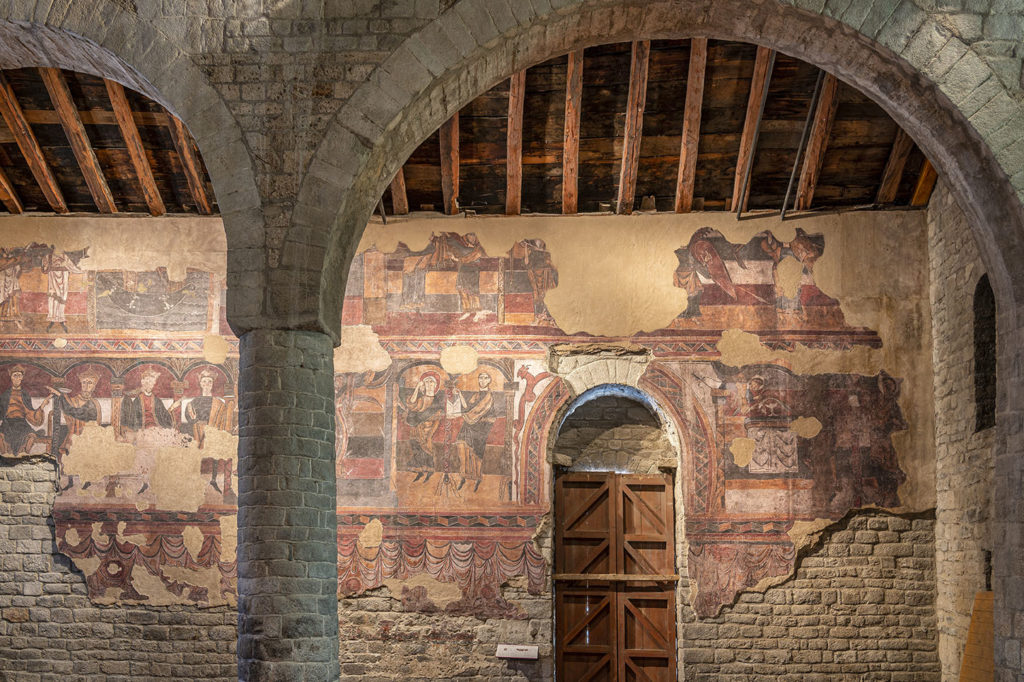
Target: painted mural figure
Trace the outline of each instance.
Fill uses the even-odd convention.
[[[20,291],[19,279],[23,262],[23,252],[19,249],[10,249],[0,248],[0,320],[14,320],[19,328],[22,326],[18,302],[18,295]]]
[[[61,390],[49,388],[56,397],[53,413],[53,429],[52,450],[57,463],[57,482],[58,490],[68,490],[74,482],[63,476],[63,457],[69,454],[73,436],[81,434],[86,423],[91,422],[99,423],[102,413],[99,401],[93,396],[100,376],[91,368],[79,374],[80,390],[73,395],[68,396]]]
[[[473,492],[478,490],[482,480],[483,463],[487,442],[496,419],[493,396],[490,390],[491,376],[486,372],[480,372],[477,377],[479,393],[472,401],[467,410],[462,414],[463,424],[460,435],[468,448],[463,448],[463,480],[459,486],[460,490],[468,479],[475,482]]]
[[[547,251],[545,242],[539,240],[523,240],[527,252],[526,261],[527,273],[533,292],[534,311],[536,324],[547,324],[554,325],[554,321],[547,308],[545,301],[546,292],[558,286],[558,274],[551,260],[551,254]]]
[[[31,398],[27,390],[22,384],[25,371],[21,365],[14,365],[9,371],[12,386],[0,395],[0,412],[3,416],[0,425],[0,452],[16,456],[22,453],[30,454],[36,440],[43,435],[36,429],[43,425],[45,417],[44,409],[54,396],[47,396],[40,406],[33,408]]]
[[[173,428],[173,419],[170,413],[161,400],[152,393],[160,373],[151,369],[143,372],[140,381],[140,389],[124,398],[121,405],[121,428],[131,431],[138,431],[158,427]]]
[[[215,374],[211,369],[206,369],[201,372],[199,381],[200,395],[191,399],[184,411],[184,422],[178,427],[181,432],[194,438],[201,450],[204,446],[205,438],[205,431],[207,427],[214,428],[224,431],[231,431],[230,416],[226,402],[221,398],[213,396]]]
[[[66,324],[65,309],[68,297],[70,274],[80,274],[84,272],[78,267],[81,259],[87,256],[88,248],[72,253],[65,252],[61,254],[54,253],[52,245],[49,254],[42,259],[42,271],[47,274],[48,322],[47,331],[51,330],[54,324],[60,324],[64,332],[68,331]]]
[[[411,462],[411,469],[417,472],[414,483],[423,477],[424,482],[430,479],[436,468],[434,437],[445,415],[446,405],[446,397],[444,392],[437,392],[441,377],[433,371],[421,375],[408,405],[407,423],[414,428],[414,438],[412,444],[413,454]]]

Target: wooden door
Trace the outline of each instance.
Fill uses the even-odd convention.
[[[670,475],[623,475],[593,472],[564,474],[556,480],[555,502],[556,524],[555,565],[556,631],[556,672],[559,682],[624,681],[666,682],[676,679],[675,600],[674,518]]]

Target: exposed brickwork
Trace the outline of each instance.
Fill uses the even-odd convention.
[[[333,680],[338,675],[336,477],[334,451],[334,421],[333,348],[328,336],[312,332],[258,331],[245,334],[240,341],[238,503],[239,678],[254,680],[288,679]]]
[[[618,396],[603,396],[579,405],[566,419],[559,433],[554,449],[555,453],[571,458],[573,462],[571,470],[611,470],[638,473],[656,473],[659,462],[677,460],[676,452],[662,430],[655,416],[643,404]]]
[[[994,551],[992,534],[995,430],[975,431],[973,300],[975,285],[985,270],[964,216],[945,187],[940,185],[933,197],[928,213],[933,339],[933,359],[935,370],[936,481],[937,491],[936,566],[939,594],[936,602],[944,680],[957,680],[975,593],[986,588],[985,551]]]
[[[485,619],[404,611],[402,603],[384,593],[343,599],[339,607],[342,664],[340,679],[345,682],[357,682],[369,677],[380,680],[428,680],[457,679],[472,682],[497,682],[552,679],[553,661],[552,636],[552,600],[549,592],[531,596],[520,584],[503,588],[503,597],[520,607],[528,617],[524,619]],[[498,643],[515,644],[536,644],[539,648],[539,660],[503,660],[495,657]]]
[[[55,495],[53,462],[35,461],[0,467],[0,680],[27,682],[87,679],[122,681],[145,679],[236,679],[235,647],[237,614],[233,607],[200,609],[195,607],[95,606],[89,599],[83,574],[73,568],[67,558],[55,551],[51,510]]]
[[[867,513],[854,516],[826,533],[822,545],[801,559],[794,578],[761,594],[746,592],[718,617],[697,622],[688,608],[683,608],[681,653],[687,682],[742,682],[771,679],[829,682],[872,680],[939,680],[935,609],[934,520],[927,518],[905,518],[884,514]]]

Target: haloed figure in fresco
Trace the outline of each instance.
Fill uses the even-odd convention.
[[[414,428],[413,453],[411,468],[417,472],[414,482],[423,478],[424,482],[430,479],[435,470],[434,436],[445,414],[445,393],[437,390],[440,383],[440,376],[435,372],[427,372],[421,376],[408,405],[407,423]]]
[[[25,375],[25,368],[16,364],[8,370],[12,386],[0,395],[0,412],[2,419],[0,426],[0,453],[7,455],[31,454],[31,450],[42,434],[35,429],[43,425],[45,417],[44,409],[54,396],[48,396],[39,407],[33,408],[30,395],[22,383]]]

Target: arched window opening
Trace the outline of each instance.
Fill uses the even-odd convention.
[[[994,293],[986,273],[977,283],[973,301],[974,327],[974,374],[975,388],[976,432],[995,426],[996,387],[996,310]]]

